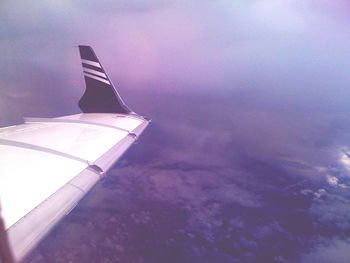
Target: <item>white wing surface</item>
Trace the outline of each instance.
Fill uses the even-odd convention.
[[[56,118],[26,118],[24,124],[4,128],[0,128],[0,192],[1,212],[7,232],[9,244],[16,260],[20,260],[34,248],[37,244],[52,228],[56,223],[72,210],[79,201],[134,142],[148,125],[149,120],[134,113],[124,103],[103,69],[91,47],[85,46],[79,46],[85,76],[86,90],[78,105],[84,113]]]

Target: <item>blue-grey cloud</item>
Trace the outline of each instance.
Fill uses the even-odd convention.
[[[319,244],[311,251],[304,256],[301,262],[321,262],[319,263],[336,262],[343,263],[347,262],[350,256],[349,249],[350,244],[348,240],[335,239],[330,241],[326,240],[320,240]]]

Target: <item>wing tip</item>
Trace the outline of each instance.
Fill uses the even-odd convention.
[[[108,76],[98,59],[92,47],[88,45],[78,45],[83,68],[86,87],[86,89],[83,95],[79,101],[79,106],[81,110],[85,113],[121,113],[128,114],[132,112],[127,105],[126,106],[121,97],[111,81]]]

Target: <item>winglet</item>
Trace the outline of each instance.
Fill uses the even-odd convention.
[[[89,46],[79,45],[80,56],[81,58],[86,86],[85,92],[79,101],[79,106],[81,110],[85,113],[119,113],[126,114],[133,113],[126,105],[115,88],[98,59],[93,49]]]

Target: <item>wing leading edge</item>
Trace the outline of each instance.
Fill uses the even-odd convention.
[[[91,47],[87,46],[79,46],[85,78],[86,90],[78,105],[84,113],[54,118],[26,118],[24,124],[0,129],[0,198],[3,218],[9,242],[16,260],[20,260],[31,251],[64,216],[69,213],[84,196],[104,175],[111,167],[135,141],[149,124],[149,120],[131,111],[123,101],[102,67]]]

